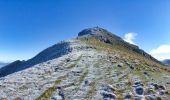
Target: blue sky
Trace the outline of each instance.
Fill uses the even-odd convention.
[[[163,59],[170,58],[170,1],[168,0],[0,0],[0,61],[5,61],[5,62],[17,60],[17,59],[24,60],[31,58],[44,49],[62,40],[71,38],[76,37],[78,32],[85,28],[91,27],[98,26],[102,27],[123,38],[132,43],[134,43],[146,51],[154,56],[159,59]]]

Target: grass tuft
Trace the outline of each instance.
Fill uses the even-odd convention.
[[[93,82],[91,83],[89,88],[90,88],[87,93],[85,98],[87,99],[85,100],[91,100],[94,95],[94,94],[96,90],[96,86],[95,82]]]
[[[35,99],[38,100],[49,100],[49,99],[53,93],[56,89],[57,85],[61,83],[61,80],[56,80],[54,85],[46,90],[45,90],[43,94],[42,94],[37,98]]]
[[[82,74],[84,75],[81,75],[79,79],[79,83],[82,83],[87,75],[88,74],[88,70],[87,70]]]

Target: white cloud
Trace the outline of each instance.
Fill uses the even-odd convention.
[[[170,45],[160,45],[160,46],[150,51],[150,53],[151,55],[159,60],[170,59]]]
[[[124,36],[124,40],[127,42],[132,43],[130,44],[135,44],[134,41],[137,35],[137,33],[126,33]]]
[[[162,45],[157,48],[152,50],[151,49],[151,54],[155,54],[166,53],[170,53],[170,45]]]

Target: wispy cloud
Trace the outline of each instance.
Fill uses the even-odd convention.
[[[160,45],[160,46],[156,48],[151,50],[150,53],[151,55],[159,60],[170,59],[170,45],[164,44],[166,45]]]
[[[132,44],[136,44],[135,43],[134,41],[137,35],[137,33],[131,33],[133,32],[129,33],[127,33],[124,35],[124,39],[127,43],[128,42]]]

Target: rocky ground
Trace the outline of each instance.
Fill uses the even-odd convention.
[[[97,50],[96,48],[86,44],[81,43],[81,41],[75,40],[70,40],[71,46],[74,50],[70,53],[61,57],[38,64],[30,68],[7,76],[0,79],[0,99],[3,100],[35,100],[33,99],[40,100],[93,100],[132,100],[130,99],[139,100],[168,100],[170,96],[170,73],[163,70],[146,65],[147,66],[135,66],[135,64],[125,59],[123,61],[121,58],[122,55],[118,55],[120,54],[113,51],[111,55],[106,52],[101,50]],[[139,62],[137,59],[135,62]]]

